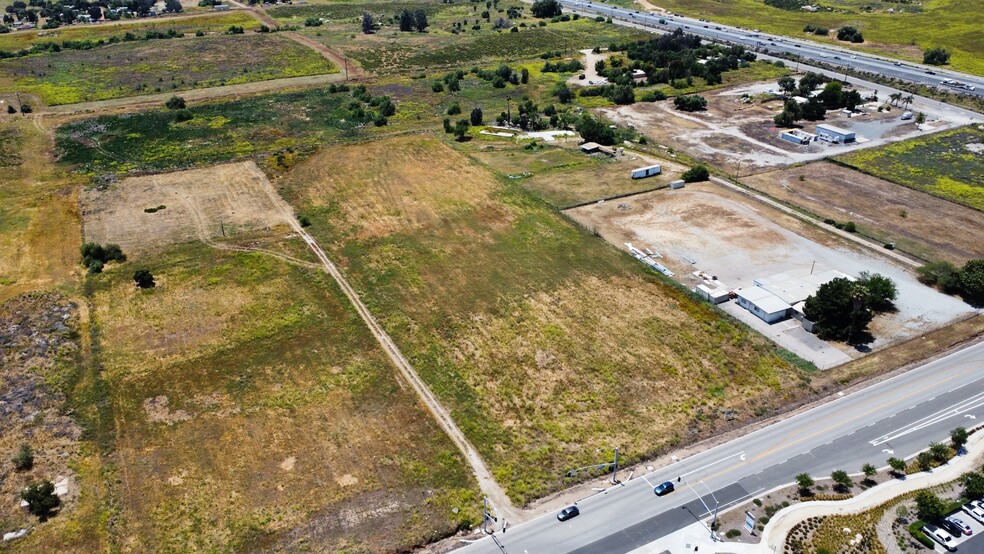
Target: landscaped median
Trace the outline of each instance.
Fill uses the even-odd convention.
[[[921,490],[945,484],[960,478],[963,474],[979,468],[984,459],[984,433],[974,433],[969,437],[964,453],[953,458],[946,464],[929,471],[909,475],[903,480],[895,479],[867,490],[850,499],[838,501],[812,501],[795,504],[776,513],[762,533],[758,549],[749,551],[773,552],[782,551],[788,536],[795,526],[814,517],[857,515],[885,505],[902,496]]]

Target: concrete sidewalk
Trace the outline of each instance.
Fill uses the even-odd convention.
[[[965,453],[952,459],[946,464],[931,471],[910,475],[904,480],[894,479],[867,490],[849,499],[841,501],[814,501],[795,504],[776,513],[762,533],[760,543],[752,544],[724,541],[720,535],[714,540],[703,523],[696,523],[631,552],[630,554],[682,554],[692,552],[720,554],[771,554],[781,551],[786,537],[794,526],[809,517],[831,515],[842,515],[863,512],[908,492],[935,486],[955,480],[964,473],[979,469],[984,461],[984,432],[979,432],[970,436]],[[879,471],[888,471],[887,466]]]

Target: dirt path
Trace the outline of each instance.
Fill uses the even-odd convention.
[[[309,88],[344,81],[344,73],[327,74],[295,77],[207,88],[130,97],[47,107],[40,113],[49,114],[60,114],[93,113],[127,108],[160,107],[168,99],[177,93],[187,101],[202,101],[234,96],[277,91],[287,89]]]
[[[443,406],[361,300],[354,289],[316,241],[298,222],[290,205],[285,202],[258,168],[254,170],[261,176],[266,194],[281,213],[294,232],[301,236],[321,262],[320,266],[333,277],[383,349],[443,429],[462,453],[472,469],[481,489],[495,508],[498,516],[512,522],[519,522],[522,512],[514,507],[506,494],[496,481],[481,456],[454,422],[448,410]],[[295,262],[306,263],[299,260],[290,259]]]
[[[338,67],[342,72],[343,76],[347,74],[347,79],[359,79],[365,77],[366,74],[364,70],[356,64],[348,62],[347,58],[323,44],[313,39],[294,32],[287,32],[283,35],[289,38],[300,44],[308,47],[318,52],[326,59],[330,61]]]

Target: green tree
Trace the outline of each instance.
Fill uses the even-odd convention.
[[[375,22],[373,17],[368,11],[364,11],[362,15],[361,25],[362,27],[362,32],[365,34],[370,34],[374,32],[375,28]]]
[[[613,145],[615,141],[615,133],[607,124],[595,119],[586,113],[579,119],[575,125],[575,129],[585,141],[598,143],[604,145]]]
[[[709,180],[709,172],[706,166],[702,165],[698,165],[691,168],[680,176],[684,181],[689,183],[705,181]]]
[[[779,78],[778,83],[779,88],[787,95],[791,95],[795,91],[797,87],[796,81],[793,77],[789,76],[784,76]]]
[[[144,289],[153,288],[157,285],[151,272],[144,268],[142,268],[135,271],[133,278],[137,286]]]
[[[826,109],[822,103],[815,97],[810,97],[807,102],[801,106],[801,112],[802,118],[811,121],[815,121],[824,119]]]
[[[183,7],[178,0],[165,0],[165,12],[175,13],[179,13],[183,11]]]
[[[945,463],[950,459],[951,451],[949,447],[945,444],[937,442],[934,442],[929,444],[929,452],[934,460],[939,463]]]
[[[845,26],[838,29],[837,36],[838,40],[854,42],[855,43],[860,43],[864,41],[862,33],[855,27],[851,26]]]
[[[846,471],[841,470],[837,470],[831,473],[831,478],[836,484],[835,486],[840,492],[845,493],[849,492],[854,483]]]
[[[405,9],[400,12],[398,19],[399,19],[399,27],[400,31],[405,32],[409,32],[414,30],[415,22],[413,13]]]
[[[907,464],[904,460],[896,457],[892,457],[887,460],[887,462],[892,471],[898,476],[904,476]]]
[[[934,457],[930,452],[925,451],[919,453],[916,459],[918,467],[922,471],[928,471],[932,468],[932,464]]]
[[[560,3],[556,0],[538,0],[532,5],[531,12],[535,18],[550,18],[562,15],[562,8]]]
[[[692,112],[705,110],[707,103],[706,99],[698,95],[684,95],[678,96],[674,99],[674,106],[679,110]]]
[[[429,24],[425,10],[419,9],[414,12],[414,26],[418,32],[424,32],[429,25]]]
[[[173,96],[165,102],[165,107],[170,110],[177,110],[186,108],[186,104],[185,100],[181,97],[175,95]]]
[[[893,310],[895,308],[894,303],[898,296],[897,288],[894,282],[889,278],[876,273],[872,274],[866,271],[862,271],[859,275],[857,282],[864,286],[868,294],[867,302],[869,307],[876,312],[881,312]]]
[[[444,91],[444,87],[442,82],[438,81],[435,81],[432,85],[432,91],[436,93],[439,93]]]
[[[919,518],[924,522],[935,523],[942,519],[945,511],[945,504],[938,496],[930,492],[924,490],[917,493],[915,499]]]
[[[961,478],[964,486],[964,496],[970,499],[979,499],[984,497],[984,475],[977,472],[971,472],[966,474]]]
[[[33,112],[33,110],[30,104],[26,103],[21,103],[20,110],[22,114],[28,114]]]
[[[960,270],[952,263],[948,261],[939,261],[926,264],[916,269],[918,279],[923,283],[930,286],[935,286],[945,293],[952,294],[960,291],[961,286],[960,281]]]
[[[627,105],[635,102],[634,90],[631,85],[618,85],[613,90],[611,97],[612,101],[619,105]]]
[[[38,517],[41,521],[45,521],[51,514],[54,509],[59,506],[60,502],[59,498],[54,493],[54,486],[48,479],[40,482],[31,483],[21,494],[22,499],[28,503],[28,511]]]
[[[964,427],[957,427],[950,432],[950,436],[953,448],[958,450],[964,447],[970,437],[967,431]]]
[[[961,292],[965,299],[970,303],[976,305],[984,304],[984,259],[976,259],[966,262],[959,274],[959,280]]]
[[[800,496],[810,496],[813,494],[812,489],[815,483],[814,479],[807,473],[801,473],[795,477],[799,490]]]
[[[873,317],[872,313],[865,304],[868,295],[862,286],[845,278],[835,278],[819,288],[816,294],[807,299],[803,310],[807,318],[814,323],[818,336],[823,339],[844,340],[850,341],[860,337]]]
[[[529,81],[529,71],[526,67],[521,69],[521,73],[520,82],[523,84],[527,84]]]
[[[483,112],[480,107],[476,107],[471,111],[470,118],[470,122],[472,126],[479,126],[483,124]]]
[[[869,479],[877,474],[877,469],[872,463],[867,463],[862,466],[862,471],[865,477]]]
[[[923,63],[931,65],[943,65],[947,64],[950,58],[950,52],[943,48],[939,47],[924,51]]]
[[[461,119],[456,122],[453,129],[457,141],[464,141],[467,133],[469,129],[469,124],[468,120]]]
[[[34,463],[34,454],[29,444],[23,443],[17,453],[12,459],[14,466],[17,471],[25,471],[31,469]]]
[[[446,112],[447,115],[456,115],[461,114],[461,110],[460,106],[458,102],[453,102],[448,108]]]
[[[835,109],[843,106],[843,86],[841,82],[837,81],[831,81],[825,85],[824,89],[817,96],[818,100],[828,109]]]

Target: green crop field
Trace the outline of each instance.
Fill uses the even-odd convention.
[[[36,94],[50,105],[65,104],[145,94],[252,82],[279,78],[338,72],[337,68],[319,54],[283,36],[252,34],[239,36],[217,36],[126,42],[89,50],[65,50],[0,61],[0,84],[6,83],[8,90]]]
[[[110,405],[115,429],[107,439],[116,451],[116,466],[106,469],[106,479],[118,479],[112,537],[137,551],[178,552],[235,552],[256,548],[296,551],[313,541],[331,551],[344,551],[354,543],[370,551],[402,551],[478,522],[477,487],[454,445],[398,378],[398,374],[333,281],[321,270],[293,266],[264,254],[226,253],[194,242],[137,260],[90,278],[100,366],[107,397],[90,399]],[[136,288],[131,276],[137,266],[151,270],[158,285],[149,291]]]
[[[859,151],[839,157],[837,161],[869,174],[979,210],[984,211],[984,131],[978,125],[908,140],[877,148]]]
[[[331,94],[324,90],[311,90],[299,92],[256,96],[236,101],[213,102],[189,107],[194,119],[177,124],[174,112],[163,110],[121,116],[107,116],[68,124],[57,129],[56,140],[63,162],[77,165],[86,174],[165,171],[245,158],[261,154],[311,149],[324,143],[358,138],[369,119],[354,116],[348,107],[353,98],[347,93]]]
[[[522,504],[563,486],[567,469],[607,460],[613,446],[620,445],[627,461],[639,460],[718,428],[721,409],[736,409],[740,419],[763,413],[807,384],[809,377],[784,359],[770,342],[667,282],[564,218],[547,204],[436,139],[417,135],[333,148],[309,159],[278,181],[288,200],[312,219],[311,231],[344,269],[355,288],[480,451],[512,498]],[[702,344],[706,348],[680,348],[681,344]]]
[[[172,30],[181,34],[192,34],[199,30],[205,33],[220,33],[225,31],[231,26],[241,26],[247,31],[257,29],[260,24],[254,17],[242,12],[232,12],[212,15],[191,16],[158,21],[151,19],[141,19],[117,22],[108,22],[97,25],[82,25],[68,26],[53,30],[41,30],[4,34],[0,34],[0,50],[13,51],[30,47],[35,44],[45,42],[57,42],[77,40],[91,40],[108,39],[113,36],[122,37],[128,32],[141,36],[148,31],[166,32]]]
[[[819,4],[835,10],[812,13],[801,10],[785,10],[769,6],[760,0],[663,0],[657,4],[671,11],[753,29],[822,41],[829,41],[845,47],[863,49],[912,61],[922,62],[922,50],[943,46],[952,53],[951,66],[955,70],[984,75],[984,34],[980,30],[980,2],[976,0],[927,0],[915,3],[902,3],[873,0],[834,0]],[[836,31],[829,38],[804,34],[803,29],[807,25],[836,29],[849,24],[862,31],[866,42],[860,45],[835,40]],[[901,13],[887,13],[888,8]],[[864,7],[871,7],[871,12],[863,11]]]

